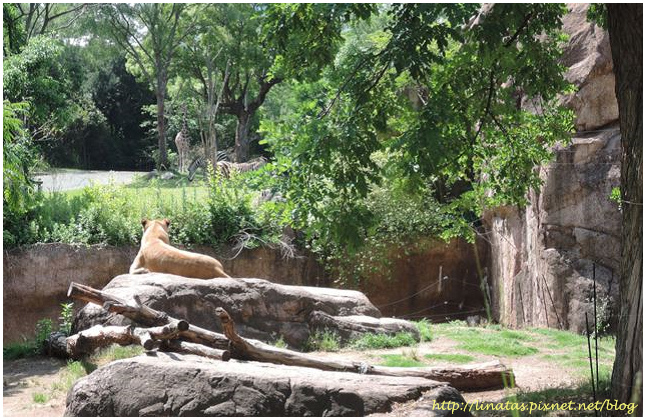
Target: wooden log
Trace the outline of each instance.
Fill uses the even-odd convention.
[[[402,377],[406,376],[419,377],[447,383],[460,390],[475,390],[498,389],[503,388],[505,383],[512,383],[513,372],[497,361],[476,365],[457,367],[399,368],[374,366],[361,362],[351,362],[319,358],[314,356],[274,347],[261,342],[240,337],[235,330],[235,323],[227,312],[222,308],[216,308],[216,313],[222,323],[224,333],[231,342],[232,350],[232,357],[241,359],[314,368],[329,371],[346,371],[367,374]]]
[[[172,317],[164,312],[153,309],[144,304],[137,298],[128,302],[118,297],[94,288],[73,282],[71,282],[68,292],[68,297],[81,300],[101,306],[108,311],[122,315],[134,321],[139,324],[147,327],[160,326],[174,322],[182,321]],[[187,330],[180,332],[180,337],[193,342],[222,350],[228,350],[228,341],[224,335],[195,326],[191,324]]]
[[[213,359],[224,361],[230,360],[231,356],[229,351],[216,349],[199,344],[175,339],[176,340],[167,340],[162,342],[159,348],[160,351],[171,351],[185,353],[189,353]]]
[[[380,375],[393,376],[421,377],[438,381],[450,383],[454,387],[462,391],[478,391],[503,388],[505,383],[512,384],[514,377],[513,371],[502,364],[497,360],[484,363],[459,366],[441,367],[417,368],[401,368],[374,366],[371,373]]]

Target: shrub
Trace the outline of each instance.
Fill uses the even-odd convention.
[[[35,353],[35,349],[33,343],[24,342],[22,343],[11,343],[4,347],[3,348],[3,360],[14,360],[27,357],[32,355]]]
[[[431,322],[426,319],[421,319],[421,320],[413,322],[416,326],[420,334],[420,342],[427,342],[432,341],[433,337],[431,329]]]
[[[340,350],[340,339],[338,335],[334,332],[327,330],[317,331],[311,334],[306,345],[306,351],[321,351],[334,352]]]
[[[50,336],[53,330],[53,324],[51,319],[42,319],[37,322],[35,332],[35,343],[34,348],[36,353],[39,354],[44,352],[46,343]]]

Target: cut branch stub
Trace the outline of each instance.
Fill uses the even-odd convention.
[[[241,359],[249,359],[249,344],[241,337],[237,333],[235,329],[235,323],[226,310],[221,307],[217,307],[215,312],[221,322],[224,334],[229,340],[231,353],[234,358]]]

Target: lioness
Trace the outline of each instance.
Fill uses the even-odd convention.
[[[230,277],[223,270],[222,264],[217,260],[209,256],[180,250],[170,245],[169,241],[168,230],[170,219],[152,220],[143,219],[142,223],[144,231],[141,241],[141,247],[129,270],[129,274],[142,274],[151,272],[168,273],[192,278],[209,279],[219,277]]]

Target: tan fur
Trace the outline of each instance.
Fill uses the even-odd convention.
[[[193,278],[208,279],[220,277],[230,277],[223,270],[222,264],[217,260],[209,256],[181,250],[170,245],[168,233],[169,220],[152,220],[142,219],[144,231],[139,252],[129,270],[129,274],[141,274],[151,272],[168,273]]]

